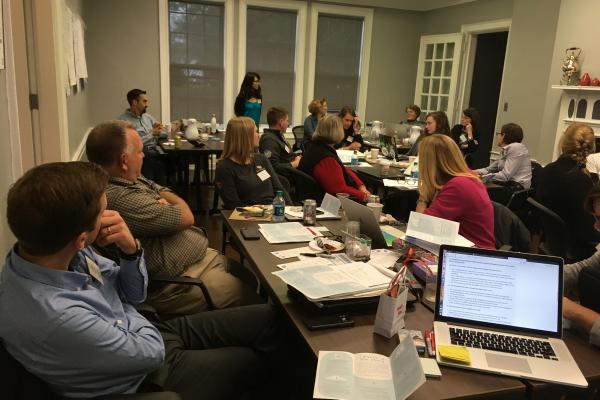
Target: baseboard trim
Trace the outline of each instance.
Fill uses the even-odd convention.
[[[74,153],[72,154],[71,161],[84,161],[85,150],[85,146],[87,139],[88,136],[90,132],[93,128],[89,127],[83,137],[78,147]]]

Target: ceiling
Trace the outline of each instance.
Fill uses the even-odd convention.
[[[333,3],[351,5],[356,5],[388,8],[404,10],[421,11],[426,11],[475,1],[477,0],[327,0],[328,2]]]

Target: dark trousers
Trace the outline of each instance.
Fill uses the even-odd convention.
[[[515,182],[508,182],[504,183],[492,182],[498,185],[497,187],[487,187],[488,194],[491,200],[506,206],[508,203],[512,195],[515,191],[522,190],[523,186]]]
[[[144,151],[144,158],[141,172],[143,176],[157,183],[162,186],[167,186],[167,180],[165,164],[161,158],[162,155],[158,153],[155,149],[145,148]]]
[[[270,388],[266,379],[270,366],[276,367],[274,357],[280,345],[280,336],[275,319],[275,313],[270,305],[260,304],[199,313],[166,321],[155,324],[163,337],[166,353],[163,368],[147,378],[142,386],[158,386],[164,389],[176,392],[184,399],[239,399],[245,396],[265,398],[274,398],[272,394],[264,393]]]

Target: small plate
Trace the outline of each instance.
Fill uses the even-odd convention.
[[[325,251],[336,252],[344,249],[344,244],[340,242],[332,240],[325,238],[320,238],[325,246],[325,248],[320,248],[317,243],[317,240],[315,239],[310,242],[309,241],[309,246],[312,250],[319,251]]]

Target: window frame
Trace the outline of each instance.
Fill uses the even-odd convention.
[[[230,96],[236,96],[233,94],[234,46],[234,0],[206,0],[212,3],[221,3],[224,7],[224,41],[225,48],[223,53],[224,79],[224,88],[223,105],[224,115],[217,117],[218,121],[221,117],[224,124],[233,116],[233,102]],[[169,0],[159,0],[159,55],[160,63],[161,121],[170,121],[171,117],[170,102],[171,102],[170,91],[170,60],[169,37]]]
[[[237,70],[236,89],[240,87],[246,72],[247,14],[248,7],[258,7],[268,9],[277,9],[289,11],[295,11],[297,14],[294,65],[294,93],[292,101],[292,108],[290,118],[291,126],[301,125],[304,119],[304,114],[303,110],[306,106],[303,97],[303,90],[305,79],[304,73],[306,40],[307,8],[306,3],[284,0],[239,0],[238,23]],[[237,90],[230,102],[233,104],[237,95]]]
[[[308,58],[308,67],[306,77],[306,82],[312,83],[305,85],[305,103],[307,104],[313,99],[314,93],[317,45],[318,20],[319,14],[324,14],[363,18],[363,28],[359,69],[359,77],[356,110],[359,116],[364,119],[366,108],[371,47],[373,19],[373,8],[364,8],[332,5],[317,3],[311,4],[310,23],[310,27],[308,39],[310,43],[315,43],[316,45],[309,47]]]

